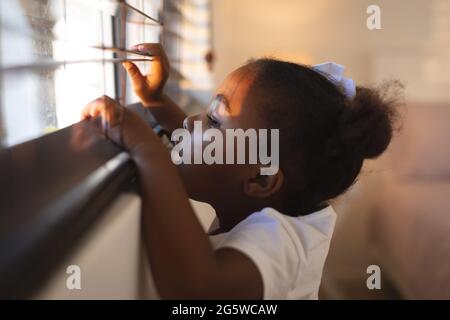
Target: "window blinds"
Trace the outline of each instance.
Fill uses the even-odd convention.
[[[78,121],[81,110],[86,103],[104,94],[117,98],[123,103],[137,102],[127,86],[126,75],[119,63],[125,60],[135,61],[146,72],[147,64],[143,63],[147,58],[126,50],[133,45],[145,42],[159,42],[162,29],[163,0],[158,0],[0,0],[0,142],[4,147],[37,137],[43,134],[66,126]]]

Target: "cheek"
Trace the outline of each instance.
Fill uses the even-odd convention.
[[[199,163],[200,160],[203,163],[208,162],[205,157],[212,157],[215,159],[221,159],[222,163],[226,164],[226,156],[227,152],[226,147],[226,137],[225,130],[213,129],[217,132],[220,131],[220,137],[217,141],[215,136],[211,137],[207,132],[212,130],[209,128],[204,126],[201,132],[197,131],[191,132],[191,137],[190,141],[191,163]],[[234,154],[236,154],[236,146],[235,148]],[[209,148],[205,151],[205,150],[209,145]]]

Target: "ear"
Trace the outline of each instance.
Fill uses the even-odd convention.
[[[250,197],[261,198],[266,198],[276,193],[282,187],[284,180],[284,174],[280,168],[274,175],[261,175],[259,169],[255,173],[253,177],[251,177],[244,182],[244,193]]]

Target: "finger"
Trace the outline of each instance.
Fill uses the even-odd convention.
[[[168,73],[163,59],[158,58],[153,60],[150,63],[150,68],[151,66],[150,73],[147,75],[146,80],[147,84],[151,92],[155,92],[163,87],[167,79]]]
[[[94,116],[101,115],[104,120],[108,122],[111,127],[116,125],[118,123],[119,113],[119,107],[116,101],[107,96],[103,96],[95,101],[93,105],[93,109],[90,113]]]
[[[93,101],[92,101],[85,106],[82,111],[81,118],[83,120],[92,118],[96,116],[100,113],[95,110],[100,107],[97,100],[99,100],[97,99]]]
[[[143,44],[139,44],[132,47],[132,50],[138,51],[149,55],[156,56],[162,56],[164,53],[164,51],[160,43],[141,43]]]
[[[130,77],[130,78],[138,80],[140,80],[144,77],[143,76],[138,67],[133,63],[129,61],[126,61],[122,63],[123,66],[126,70]]]
[[[116,143],[121,146],[125,147],[122,138],[122,129],[120,125],[116,125],[118,126],[108,126],[105,131],[106,134],[108,138]]]
[[[105,120],[112,126],[116,125],[119,116],[118,107],[116,101],[106,96],[97,99],[89,103],[83,110],[82,115],[83,119],[96,118],[94,117],[101,116]]]
[[[160,43],[143,43],[145,44],[141,44],[134,46],[133,45],[134,50],[142,52],[152,56],[156,58],[161,58],[164,64],[165,70],[169,70],[170,67],[169,60],[163,47]]]
[[[81,113],[81,120],[91,119],[89,118],[91,118],[90,111],[90,107],[89,109],[87,105],[86,107],[84,107]]]
[[[145,78],[142,74],[139,69],[134,63],[127,61],[123,63],[123,67],[125,68],[127,72],[130,77],[132,85],[135,91],[141,91],[143,88],[144,83],[145,85]]]
[[[106,100],[104,97],[104,108],[102,111],[102,117],[110,124],[110,128],[116,126],[119,122],[119,108],[116,102],[108,97]]]

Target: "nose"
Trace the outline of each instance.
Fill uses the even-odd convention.
[[[187,130],[190,130],[188,129],[188,125],[189,119],[190,117],[186,117],[183,121],[183,128]]]
[[[189,116],[184,119],[183,124],[183,128],[191,132],[193,131],[194,127],[194,121],[198,121],[202,119],[200,119],[200,114],[196,114],[196,115]]]

